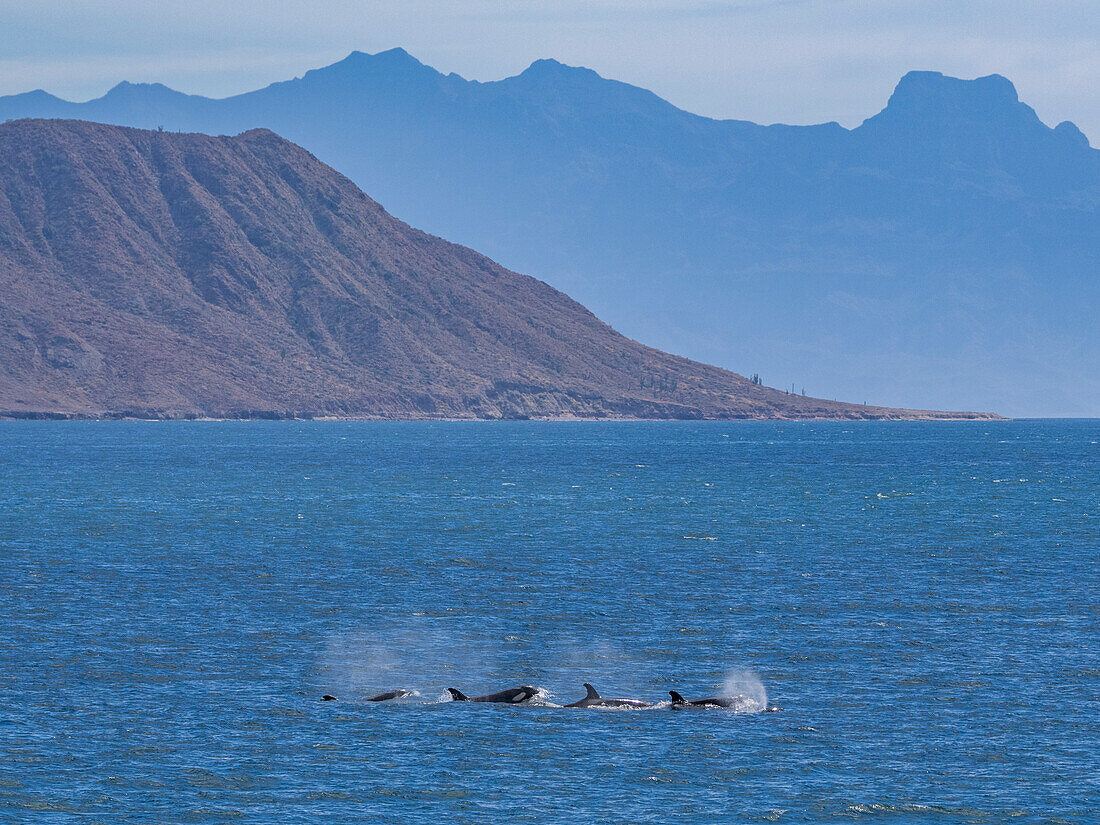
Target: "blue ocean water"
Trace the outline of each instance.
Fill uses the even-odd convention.
[[[484,823],[489,822],[1089,822],[1100,812],[1100,423],[1095,420],[985,423],[7,423],[0,432],[0,822]],[[728,687],[782,708],[782,712],[569,710],[550,706],[582,697],[585,680],[607,694],[662,700],[672,688],[694,698]],[[472,694],[528,683],[545,689],[547,701],[535,707],[442,702],[448,685]],[[395,686],[418,690],[414,701],[370,705],[363,697]]]

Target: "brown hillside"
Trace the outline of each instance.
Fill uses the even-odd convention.
[[[653,350],[619,335],[575,302],[540,281],[508,271],[475,252],[417,231],[390,216],[347,179],[274,133],[258,130],[231,137],[165,133],[72,121],[23,120],[0,125],[0,416],[35,416],[480,418],[561,417],[725,418],[873,418],[988,417],[868,407],[806,398],[758,386],[739,375]]]

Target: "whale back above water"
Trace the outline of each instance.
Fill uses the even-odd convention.
[[[672,708],[699,707],[713,707],[726,708],[746,706],[750,701],[743,695],[709,697],[693,700],[686,700],[678,691],[670,690],[671,704]]]
[[[365,700],[371,702],[380,702],[403,698],[413,695],[411,691],[403,689],[396,689],[387,691],[371,697]]]
[[[622,698],[603,698],[590,683],[583,683],[586,690],[586,696],[578,701],[565,705],[564,707],[586,708],[591,707],[614,708],[646,708],[651,707],[650,703],[641,700]]]
[[[476,697],[469,697],[453,687],[447,689],[454,701],[484,702],[516,704],[527,701],[537,695],[537,689],[532,686],[523,686],[512,688],[497,692]]]

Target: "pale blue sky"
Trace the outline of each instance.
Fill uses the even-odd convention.
[[[1096,146],[1100,133],[1100,0],[765,0],[558,0],[554,2],[438,2],[434,0],[263,2],[256,0],[189,0],[185,3],[126,0],[0,0],[0,95],[40,88],[78,101],[100,95],[120,80],[163,82],[182,91],[222,96],[258,87],[340,59],[353,49],[373,52],[399,45],[438,69],[485,81],[516,73],[536,58],[551,57],[654,90],[680,107],[706,115],[770,122],[806,123],[835,120],[852,127],[881,108],[899,77],[909,69],[932,69],[967,78],[997,72],[1012,78],[1024,99],[1051,125],[1065,119],[1076,121]]]

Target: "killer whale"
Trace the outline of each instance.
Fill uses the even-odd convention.
[[[738,695],[730,697],[710,697],[694,700],[687,700],[676,691],[670,689],[669,694],[672,700],[671,708],[710,707],[717,707],[722,708],[739,707],[745,705],[748,701],[744,695]],[[780,707],[764,707],[760,712],[778,712]]]
[[[635,708],[639,709],[653,707],[650,703],[641,700],[621,698],[603,698],[590,683],[583,683],[587,693],[584,698],[563,706],[567,708],[587,708],[591,707],[604,708]]]
[[[720,707],[725,708],[734,707],[742,704],[746,701],[744,696],[739,695],[731,697],[710,697],[694,700],[687,700],[680,694],[676,691],[670,689],[669,694],[672,700],[671,704],[673,708],[692,707]]]
[[[413,695],[411,691],[403,689],[397,689],[388,691],[366,699],[369,702],[380,702],[402,698]],[[326,694],[322,696],[321,701],[337,701],[337,696]]]
[[[369,698],[365,701],[374,702],[379,702],[403,698],[413,695],[411,691],[403,689],[394,689]]]
[[[454,701],[502,703],[514,704],[527,701],[537,694],[537,688],[530,686],[516,687],[494,693],[475,697],[469,697],[456,689],[452,688],[446,688]]]

